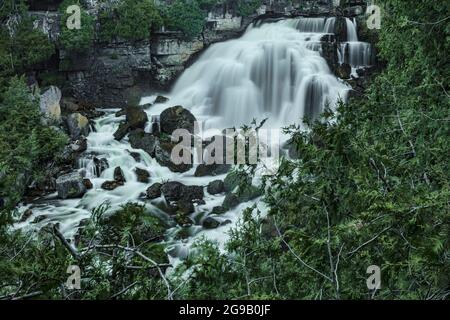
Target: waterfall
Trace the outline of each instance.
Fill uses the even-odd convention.
[[[279,127],[294,123],[300,123],[303,118],[316,119],[327,104],[333,106],[339,98],[344,99],[348,88],[331,73],[326,61],[319,53],[320,39],[323,34],[331,32],[334,27],[335,18],[300,18],[262,25],[256,28],[251,27],[241,38],[213,45],[203,54],[195,64],[186,70],[177,82],[173,90],[174,98],[194,113],[206,120],[206,128],[217,128],[249,124],[253,118],[260,119],[269,117],[271,126]]]
[[[195,63],[183,73],[168,96],[169,102],[152,105],[146,109],[149,120],[146,131],[157,130],[158,116],[162,110],[175,105],[181,105],[190,110],[198,120],[204,121],[204,127],[222,129],[234,126],[249,125],[253,119],[262,120],[267,117],[266,127],[278,129],[291,124],[301,124],[304,118],[317,119],[326,106],[334,107],[339,98],[345,99],[349,86],[334,76],[320,53],[321,45],[320,40],[325,33],[333,33],[335,18],[300,18],[279,21],[274,23],[263,23],[258,26],[250,26],[242,37],[213,45],[204,52]],[[211,213],[213,207],[221,205],[225,198],[224,194],[215,195],[205,194],[205,204],[198,204],[190,217],[195,223],[189,230],[191,238],[182,242],[173,236],[179,228],[158,205],[165,201],[162,197],[151,202],[140,195],[155,182],[178,181],[184,184],[206,186],[211,180],[222,179],[226,176],[194,177],[195,167],[184,173],[175,173],[164,167],[142,150],[131,148],[127,138],[117,142],[112,135],[126,116],[115,117],[117,109],[105,110],[106,115],[95,120],[95,129],[87,138],[88,149],[78,163],[82,173],[91,180],[93,186],[81,199],[59,200],[55,194],[32,205],[33,216],[45,215],[45,219],[33,226],[39,227],[51,221],[60,223],[62,232],[69,238],[75,234],[79,221],[90,217],[92,209],[108,201],[112,211],[129,201],[144,203],[157,216],[166,217],[172,227],[167,231],[166,240],[171,255],[185,255],[188,247],[195,237],[202,235],[223,243],[227,237],[227,231],[236,224],[243,209],[247,208],[250,203],[244,203],[215,218],[221,221],[232,222],[213,230],[203,230],[199,221]],[[115,166],[120,166],[127,182],[111,191],[101,189],[102,182],[113,179]],[[137,181],[135,171],[137,167],[151,172],[150,181],[146,183]],[[98,173],[92,157],[107,159],[110,167]],[[256,201],[257,206],[262,212],[266,211],[263,201]],[[16,227],[31,226],[26,222],[21,222]],[[153,102],[154,96],[142,100],[143,105],[147,100]],[[130,153],[137,153],[140,157],[134,157]]]
[[[361,67],[366,67],[372,65],[373,61],[373,52],[372,47],[370,43],[364,42],[359,41],[357,33],[357,22],[355,17],[353,21],[346,17],[347,38],[347,42],[341,43],[338,52],[339,63],[347,63],[351,65],[353,69]]]

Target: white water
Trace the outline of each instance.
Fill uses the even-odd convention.
[[[370,43],[364,42],[359,41],[357,33],[357,22],[355,18],[352,20],[346,17],[347,37],[347,42],[342,42],[338,53],[339,59],[339,63],[346,63],[350,64],[353,70],[353,75],[355,75],[355,69],[361,67],[366,67],[372,65],[373,56],[372,47]]]
[[[344,99],[349,87],[331,73],[326,62],[320,55],[319,40],[323,34],[332,32],[335,19],[306,18],[287,20],[249,28],[241,38],[213,45],[182,75],[169,95],[170,100],[166,103],[151,106],[146,111],[150,119],[168,107],[179,104],[191,110],[198,120],[205,121],[206,128],[220,129],[248,124],[255,118],[259,120],[269,116],[268,127],[277,128],[295,123],[299,124],[304,117],[317,118],[328,102],[332,108],[340,97]],[[54,194],[31,205],[34,215],[27,221],[32,221],[36,215],[45,215],[46,219],[39,223],[38,227],[52,221],[60,221],[62,232],[68,237],[73,236],[80,220],[90,217],[92,209],[107,201],[111,202],[112,210],[129,201],[139,201],[146,204],[157,215],[168,218],[156,205],[165,200],[147,201],[139,196],[152,184],[169,180],[181,182],[188,185],[207,185],[208,181],[225,178],[223,176],[198,178],[193,176],[195,168],[183,174],[175,173],[160,165],[143,151],[132,149],[126,138],[119,142],[113,139],[113,134],[124,117],[114,117],[114,110],[107,110],[108,114],[95,121],[96,132],[89,133],[87,154],[95,154],[97,158],[107,158],[110,167],[97,178],[94,173],[92,160],[87,157],[80,162],[80,171],[93,182],[94,188],[88,191],[82,199],[58,200]],[[205,190],[205,205],[196,206],[195,213],[190,216],[196,223],[190,230],[193,237],[187,240],[173,240],[173,234],[180,228],[175,226],[167,232],[166,241],[171,244],[168,252],[174,256],[184,256],[192,240],[202,235],[223,243],[227,238],[227,231],[236,224],[242,211],[250,203],[245,203],[217,218],[222,221],[227,220],[232,222],[213,230],[201,230],[201,217],[209,213],[212,207],[221,205],[225,195],[211,196]],[[125,174],[126,184],[112,191],[101,190],[100,186],[104,181],[113,179],[113,169],[119,165]],[[148,184],[137,182],[134,171],[136,167],[149,170],[151,178]],[[138,163],[127,151],[138,152],[142,158]],[[142,104],[154,101],[154,96],[142,99]],[[265,212],[264,204],[256,199],[257,206]],[[31,226],[28,223],[20,223],[17,227]]]

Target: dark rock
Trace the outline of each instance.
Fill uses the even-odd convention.
[[[133,107],[129,106],[131,107],[126,108],[125,112],[126,114],[126,121],[130,129],[144,129],[145,125],[148,120],[147,114],[146,113],[142,108],[138,107]]]
[[[217,228],[220,224],[220,222],[212,217],[208,217],[203,220],[202,225],[205,229],[213,229]]]
[[[160,123],[161,131],[165,133],[170,135],[177,129],[185,129],[192,133],[194,132],[194,123],[196,120],[192,113],[186,109],[181,106],[174,106],[163,111],[160,116]]]
[[[29,219],[32,215],[33,213],[31,209],[27,209],[21,216],[19,222],[24,222]]]
[[[133,158],[136,162],[140,162],[141,161],[141,157],[140,153],[136,152],[134,152],[127,150],[127,151]]]
[[[109,165],[107,159],[103,158],[99,159],[95,157],[93,159],[95,167],[95,173],[97,177],[100,177],[102,172],[108,168],[109,168]]]
[[[192,213],[196,211],[195,210],[193,203],[189,201],[183,199],[183,200],[176,201],[175,203],[171,205],[172,209],[178,214],[187,215]]]
[[[225,198],[222,204],[222,207],[228,210],[233,208],[239,205],[240,201],[237,195],[233,193],[229,193]]]
[[[185,163],[175,164],[172,160],[172,150],[176,144],[169,142],[161,142],[156,145],[155,150],[155,157],[157,161],[160,165],[168,167],[171,171],[176,172],[184,172],[188,171],[193,167],[192,162],[192,156],[190,153],[191,159],[190,163]],[[190,150],[186,150],[185,152],[190,152]]]
[[[161,187],[161,191],[165,198],[169,202],[183,200],[191,203],[194,202],[198,202],[202,200],[204,196],[203,187],[199,186],[187,186],[179,182],[167,182]]]
[[[159,95],[158,95],[155,100],[154,102],[155,104],[160,103],[164,103],[168,101],[169,99],[169,98]]]
[[[118,168],[117,166],[114,170],[114,180],[123,184],[126,180],[123,172],[119,165]]]
[[[175,220],[177,223],[179,225],[183,227],[188,227],[193,225],[194,223],[187,215],[181,214],[177,214],[175,218]]]
[[[57,178],[56,183],[56,188],[58,195],[61,199],[71,198],[75,198],[83,196],[86,191],[86,188],[83,182],[83,178],[81,176],[78,172],[68,173]]]
[[[48,218],[46,215],[40,215],[38,216],[30,223],[35,224],[36,224],[41,222]]]
[[[116,188],[124,185],[124,183],[119,181],[105,181],[101,186],[102,189],[111,191],[112,190],[116,189]]]
[[[129,135],[129,141],[131,146],[135,149],[140,149],[144,151],[154,158],[155,154],[155,149],[159,142],[157,137],[149,133],[145,133],[143,129],[139,129],[132,131]]]
[[[119,117],[126,115],[126,109],[122,109],[118,111],[114,114],[116,115],[114,116]]]
[[[161,190],[162,184],[160,183],[155,183],[146,190],[147,198],[152,199],[159,198],[161,195]]]
[[[208,193],[213,195],[224,192],[224,182],[221,180],[215,180],[211,182],[210,182],[207,187],[207,191]]]
[[[261,234],[264,238],[268,240],[271,239],[278,237],[278,233],[274,223],[273,220],[274,219],[269,218],[262,220],[261,229]]]
[[[70,144],[70,147],[73,152],[79,153],[83,152],[87,150],[87,139],[83,136],[74,142]]]
[[[348,63],[344,63],[336,67],[336,74],[339,78],[344,79],[349,79],[351,75],[351,71],[352,71],[351,67]]]
[[[65,112],[70,113],[78,112],[81,108],[79,105],[80,104],[77,104],[75,99],[66,97],[63,97],[60,102],[60,104],[61,110]]]
[[[89,121],[86,117],[79,113],[72,113],[74,114],[70,114],[67,118],[67,124],[70,135],[73,140],[75,140],[79,139],[82,135],[87,136],[89,133]]]
[[[221,206],[217,206],[213,207],[213,208],[211,212],[211,214],[214,214],[219,215],[224,213],[228,210],[225,207]]]
[[[149,182],[150,174],[147,170],[139,168],[135,168],[135,171],[137,178],[138,181],[143,183],[147,183]]]
[[[4,208],[5,204],[5,200],[4,199],[0,197],[0,210]]]
[[[118,128],[114,134],[113,135],[115,139],[119,141],[125,137],[129,130],[130,129],[128,124],[126,123],[120,123]]]
[[[174,181],[172,182],[168,182],[163,184],[161,188],[161,191],[167,201],[170,202],[180,200],[182,196],[184,186],[183,184],[179,182]]]
[[[201,164],[199,165],[198,165],[194,174],[196,177],[211,176],[219,175],[227,173],[231,168],[231,165],[227,164],[211,164],[209,165],[205,164]]]
[[[245,176],[233,171],[234,172],[231,172],[225,177],[224,182],[224,186],[225,192],[230,192],[234,191],[234,189],[240,185],[251,185],[251,178],[249,177],[245,177]]]
[[[89,190],[93,188],[93,186],[92,182],[88,179],[84,178],[86,179],[83,179],[83,182],[86,188],[87,189]]]

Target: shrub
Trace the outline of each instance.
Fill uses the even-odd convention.
[[[165,12],[165,20],[166,26],[170,29],[180,31],[184,33],[184,35],[190,38],[193,38],[201,34],[202,31],[205,24],[206,12],[201,9],[197,1],[193,0],[177,0],[169,6]]]
[[[60,11],[62,15],[60,24],[61,30],[59,41],[61,47],[66,50],[70,53],[78,53],[83,52],[89,49],[92,45],[94,38],[95,33],[94,22],[94,18],[87,13],[82,7],[79,1],[65,0],[60,6]],[[69,29],[66,24],[68,19],[71,14],[67,13],[66,11],[69,6],[74,4],[78,4],[81,9],[81,29]]]
[[[162,19],[157,9],[152,0],[121,0],[116,6],[106,9],[99,14],[100,28],[100,39],[103,41],[111,41],[119,38],[132,41],[138,41],[150,38],[151,30],[159,28],[162,24]]]

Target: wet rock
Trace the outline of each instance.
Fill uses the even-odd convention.
[[[62,95],[60,89],[54,86],[52,86],[40,96],[40,110],[44,116],[44,122],[47,124],[60,123],[61,119],[61,111],[60,102]]]
[[[189,227],[193,225],[194,223],[187,215],[181,214],[177,214],[174,220],[176,221],[176,223],[182,227]]]
[[[218,194],[224,192],[224,182],[221,180],[215,180],[211,182],[210,182],[207,187],[207,191],[208,193],[213,195]]]
[[[139,129],[144,129],[145,125],[148,120],[147,115],[143,109],[139,107],[128,107],[124,110],[117,113],[116,112],[116,116],[124,113],[126,116],[126,121],[120,124],[117,130],[114,134],[114,138],[119,141],[124,138],[127,133],[132,130]]]
[[[133,158],[136,162],[140,162],[141,161],[141,157],[140,153],[136,152],[134,152],[127,150],[127,151]]]
[[[212,208],[211,214],[213,214],[220,215],[225,213],[228,210],[225,207],[221,206],[216,206]]]
[[[145,125],[148,120],[147,114],[146,113],[142,108],[138,107],[129,107],[125,109],[126,121],[130,129],[144,129]]]
[[[154,103],[156,104],[160,103],[164,103],[168,101],[169,99],[169,98],[159,95],[158,95],[155,100]]]
[[[124,183],[119,181],[105,181],[101,186],[102,189],[110,191],[116,189],[116,188],[124,185]]]
[[[79,153],[83,152],[87,150],[87,140],[83,135],[81,138],[77,140],[70,144],[70,148],[73,152],[78,153]]]
[[[204,164],[200,164],[196,169],[194,174],[196,177],[211,176],[219,175],[227,173],[231,168],[231,165],[227,164],[209,164],[211,165]]]
[[[126,181],[124,174],[120,166],[119,166],[114,169],[114,180],[118,182],[125,183]]]
[[[189,202],[198,202],[202,200],[204,196],[203,187],[199,186],[187,186],[179,182],[167,182],[161,187],[161,191],[165,198],[169,202],[183,200]]]
[[[92,183],[89,179],[85,178],[84,180],[83,178],[83,182],[86,188],[87,189],[89,190],[93,188],[93,184]]]
[[[193,203],[189,201],[183,199],[183,200],[176,201],[175,203],[171,204],[172,210],[173,210],[178,214],[187,215],[192,213],[196,211],[195,210]]]
[[[225,198],[222,204],[222,207],[228,210],[233,208],[239,205],[240,203],[240,201],[237,195],[233,193],[229,193]]]
[[[31,209],[27,209],[21,216],[19,222],[24,222],[30,218],[33,214],[33,213]]]
[[[161,142],[156,145],[155,150],[155,157],[157,161],[160,165],[168,167],[171,171],[176,172],[184,172],[188,171],[193,167],[192,162],[192,156],[190,153],[191,159],[190,163],[185,163],[175,164],[172,160],[172,151],[176,144],[169,142]],[[190,152],[190,150],[185,150],[185,152]]]
[[[114,114],[116,115],[114,116],[119,117],[126,115],[126,109],[122,109],[118,111]]]
[[[160,116],[160,123],[161,131],[165,133],[170,135],[177,129],[185,129],[192,133],[194,132],[194,124],[196,120],[192,113],[186,109],[181,106],[174,106],[163,111]]]
[[[41,222],[48,218],[46,215],[40,215],[38,216],[30,223],[35,224],[36,224]]]
[[[351,75],[351,71],[352,71],[351,67],[348,63],[344,63],[337,66],[336,70],[336,74],[339,78],[344,79],[349,79]]]
[[[213,229],[217,228],[220,224],[220,222],[212,217],[208,217],[203,220],[202,225],[205,229]]]
[[[87,136],[89,133],[89,121],[86,117],[79,113],[72,113],[74,114],[70,114],[67,118],[67,124],[70,135],[73,140],[77,140],[78,139],[82,136]]]
[[[107,159],[103,158],[99,159],[95,157],[93,159],[95,167],[95,173],[97,177],[100,177],[102,172],[106,170],[109,166]]]
[[[136,169],[135,167],[135,171],[137,178],[138,181],[143,183],[147,183],[149,182],[150,174],[147,170],[143,169],[137,167]]]
[[[83,178],[81,176],[78,172],[73,172],[71,173],[65,174],[57,178],[56,183],[56,189],[58,193],[58,197],[62,199],[71,198],[75,198],[83,196],[86,191],[86,188],[83,182]]]
[[[251,178],[249,177],[245,177],[245,176],[233,171],[234,172],[231,172],[225,177],[224,182],[224,186],[225,192],[229,192],[233,191],[240,185],[251,185]]]
[[[160,197],[161,195],[161,190],[162,184],[160,183],[154,183],[153,185],[149,187],[146,191],[147,198],[151,199],[155,199]]]
[[[129,141],[131,146],[135,149],[140,149],[144,151],[154,158],[155,155],[155,149],[159,142],[158,138],[155,136],[149,133],[145,133],[142,129],[132,131],[129,135]]]
[[[60,105],[61,109],[65,112],[70,113],[74,113],[80,111],[81,107],[77,104],[75,99],[67,97],[63,97],[60,103]]]
[[[129,125],[125,123],[120,123],[118,128],[114,134],[113,135],[115,139],[119,141],[125,137],[129,130]]]

